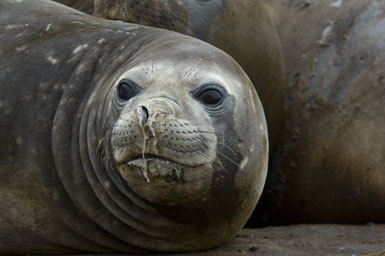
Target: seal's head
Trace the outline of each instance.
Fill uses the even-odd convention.
[[[184,234],[179,234],[171,239],[182,240],[183,250],[200,247],[207,248],[231,239],[242,227],[253,210],[262,190],[266,174],[268,146],[266,126],[262,107],[253,86],[245,74],[231,57],[207,43],[187,40],[154,42],[141,52],[141,58],[129,64],[115,81],[111,95],[113,106],[118,115],[111,129],[110,146],[115,170],[131,189],[169,220],[187,227]]]

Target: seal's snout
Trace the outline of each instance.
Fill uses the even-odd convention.
[[[149,115],[148,109],[144,106],[139,106],[138,109],[139,118],[141,122],[140,122],[142,126],[142,127],[147,123]]]

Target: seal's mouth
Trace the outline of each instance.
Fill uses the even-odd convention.
[[[151,178],[156,177],[167,177],[165,176],[174,177],[176,181],[177,179],[179,182],[182,178],[184,170],[184,167],[188,167],[186,165],[176,162],[172,160],[161,157],[151,154],[145,154],[143,157],[143,155],[135,157],[124,163],[120,166],[126,167],[130,170],[135,170],[142,174],[146,181],[150,183]]]
[[[134,164],[136,165],[140,163],[146,164],[144,163],[147,162],[153,162],[161,164],[166,164],[170,165],[170,164],[183,166],[188,167],[196,167],[200,166],[196,164],[195,165],[191,164],[187,164],[184,162],[158,155],[149,153],[145,153],[143,156],[143,154],[134,156],[124,162],[120,163],[120,165],[125,164],[130,165]]]

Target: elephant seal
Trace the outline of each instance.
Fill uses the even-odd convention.
[[[59,2],[88,13],[92,12],[94,16],[166,29],[189,35],[207,42],[223,50],[235,59],[247,73],[255,87],[262,102],[267,119],[270,145],[272,149],[277,139],[283,119],[284,101],[286,94],[286,80],[282,53],[278,36],[261,0],[244,0],[240,2],[231,0],[210,0],[206,1],[192,0],[125,0],[121,1],[103,0],[56,0]]]
[[[268,4],[278,27],[278,32],[282,42],[288,77],[288,96],[284,123],[277,147],[272,156],[265,190],[256,210],[268,223],[283,224],[300,222],[353,223],[385,222],[385,107],[385,48],[385,3],[381,1],[362,1],[356,0],[344,1],[268,1]]]
[[[280,122],[272,122],[270,107],[282,101],[267,98],[263,90],[281,95],[277,87],[258,88],[267,84],[256,80],[275,72],[254,72],[249,68],[262,66],[256,63],[271,59],[278,50],[271,51],[260,45],[267,38],[272,38],[273,29],[269,26],[270,37],[257,25],[266,23],[264,17],[257,9],[269,11],[282,43],[289,83],[282,128],[277,148],[272,155],[266,187],[249,226],[306,222],[364,223],[385,221],[385,179],[384,172],[385,164],[383,143],[385,136],[382,128],[384,124],[384,61],[383,52],[384,4],[379,1],[338,0],[316,1],[292,0],[264,0],[266,8],[262,9],[260,1],[150,1],[141,1],[142,5],[135,5],[135,0],[116,1],[106,0],[94,0],[94,15],[171,29],[203,39],[230,53],[244,67],[256,86],[266,111],[270,135],[274,138],[274,126]],[[264,57],[254,55],[267,53]],[[264,49],[262,53],[254,49]]]
[[[267,167],[268,148],[267,129],[262,106],[253,85],[238,64],[224,52],[202,41],[170,31],[96,18],[48,0],[0,0],[0,121],[0,175],[0,254],[51,254],[165,251],[195,251],[213,247],[232,239],[242,227],[252,212],[263,189]]]

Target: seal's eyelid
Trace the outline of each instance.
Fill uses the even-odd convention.
[[[227,91],[223,87],[219,85],[214,83],[209,83],[211,84],[206,84],[191,92],[192,96],[197,100],[209,107],[216,107],[222,104],[226,98],[227,96]]]
[[[138,84],[133,81],[128,79],[124,79],[120,81],[116,88],[117,90],[117,94],[116,94],[120,102],[126,102],[128,101],[132,98],[139,94],[142,89],[141,87],[137,85]]]

